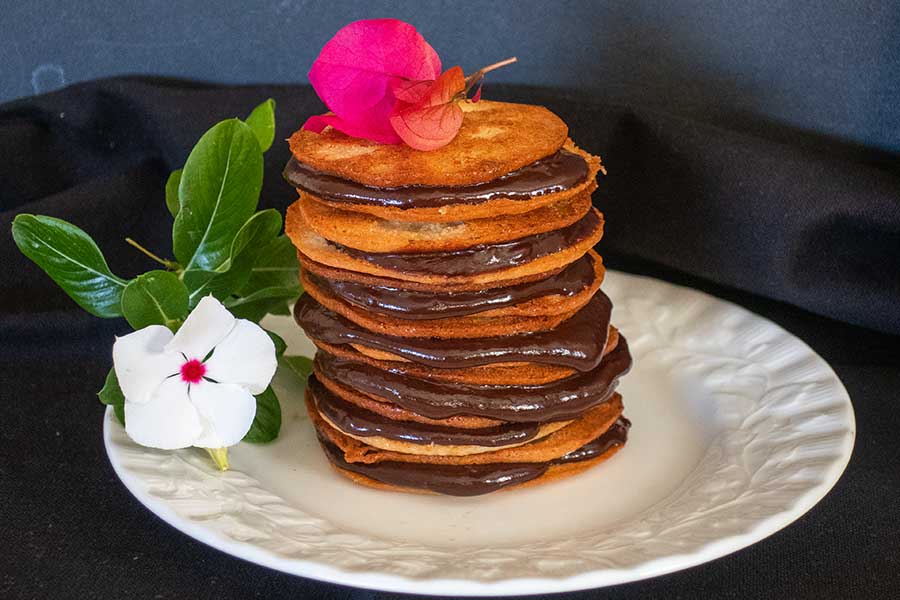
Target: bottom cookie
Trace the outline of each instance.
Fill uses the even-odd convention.
[[[343,451],[326,437],[319,434],[319,441],[331,465],[341,474],[357,483],[378,489],[411,493],[441,494],[457,496],[474,496],[510,488],[538,485],[580,473],[612,456],[626,443],[630,421],[621,417],[602,435],[574,451],[557,459],[541,463],[494,463],[463,465],[439,465],[419,463],[384,461],[376,463],[350,463],[345,460]]]

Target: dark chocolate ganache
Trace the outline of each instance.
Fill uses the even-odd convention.
[[[554,329],[548,331],[497,337],[442,339],[387,336],[371,332],[324,307],[308,294],[302,295],[294,307],[294,318],[311,339],[333,345],[355,344],[391,353],[415,363],[438,368],[464,368],[504,362],[529,362],[550,364],[572,368],[581,371],[591,371],[601,362],[608,336],[612,302],[602,291],[598,291],[582,309]]]
[[[551,466],[579,462],[598,458],[612,448],[626,444],[630,422],[623,417],[616,421],[605,433],[578,449],[557,459],[541,463],[495,463],[464,465],[453,465],[390,461],[385,461],[368,464],[347,462],[342,451],[323,435],[319,434],[319,440],[327,457],[336,467],[362,475],[385,484],[406,488],[423,489],[447,495],[460,496],[474,496],[496,491],[503,488],[536,479],[546,473]]]
[[[460,250],[416,253],[376,253],[366,252],[329,241],[329,245],[350,256],[380,267],[402,272],[432,274],[449,276],[468,275],[495,271],[524,264],[578,244],[592,234],[602,222],[596,210],[591,209],[578,221],[561,229],[545,232],[506,242],[491,244],[482,244]]]
[[[363,437],[377,436],[399,441],[428,445],[471,445],[489,447],[499,447],[524,443],[534,438],[540,431],[540,423],[509,423],[491,427],[472,429],[464,429],[414,422],[393,420],[346,401],[334,394],[312,375],[307,384],[319,413],[328,421],[341,431],[352,436]]]
[[[632,361],[624,336],[620,336],[616,348],[605,356],[597,368],[545,384],[513,385],[499,385],[438,382],[417,378],[390,368],[380,369],[367,364],[341,358],[322,351],[317,352],[313,365],[316,375],[430,418],[441,419],[459,415],[471,415],[521,423],[566,420],[578,417],[587,410],[610,399],[617,385],[618,379],[630,369]]]
[[[501,197],[516,200],[524,200],[569,189],[583,182],[588,178],[589,170],[587,163],[580,155],[561,149],[556,153],[489,182],[466,186],[410,186],[391,188],[376,188],[315,170],[291,157],[283,172],[284,178],[294,186],[315,196],[334,202],[394,207],[404,209],[437,207],[458,204],[477,204]]]
[[[559,272],[544,279],[506,287],[460,292],[427,292],[404,289],[390,285],[367,285],[355,282],[327,279],[307,271],[305,275],[318,287],[348,303],[376,313],[406,320],[422,320],[466,316],[523,303],[543,296],[556,295],[568,297],[577,294],[592,284],[596,276],[593,257],[586,255]]]

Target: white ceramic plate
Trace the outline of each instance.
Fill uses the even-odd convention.
[[[293,574],[352,586],[425,594],[468,595],[538,594],[612,585],[676,571],[726,555],[769,536],[807,512],[836,482],[851,456],[855,432],[853,409],[846,391],[829,366],[804,343],[772,323],[741,308],[696,291],[647,278],[609,272],[603,287],[615,304],[613,321],[628,338],[636,365],[621,383],[626,415],[634,422],[627,446],[611,460],[579,476],[532,489],[513,490],[472,498],[410,495],[372,490],[353,484],[330,470],[302,408],[302,388],[288,375],[280,373],[275,382],[284,410],[283,434],[269,446],[240,445],[231,450],[233,471],[218,474],[202,451],[158,452],[134,445],[109,411],[105,417],[104,438],[112,465],[128,489],[155,514],[192,537],[232,555]],[[312,354],[312,346],[289,317],[266,322],[288,341],[289,353]]]

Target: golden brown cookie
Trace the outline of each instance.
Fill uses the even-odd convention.
[[[541,298],[524,303],[528,306],[517,309],[513,307],[498,309],[471,316],[424,320],[409,320],[396,318],[369,311],[342,301],[314,284],[305,274],[301,272],[301,281],[305,291],[328,309],[371,331],[391,336],[404,337],[430,337],[443,339],[493,337],[548,330],[552,329],[572,316],[588,302],[599,287],[598,283],[571,297],[553,296],[557,301],[557,307],[555,311],[552,300]],[[497,316],[486,316],[492,312]]]
[[[327,308],[370,330],[403,337],[484,337],[490,335],[505,335],[513,333],[536,331],[546,327],[547,320],[533,319],[537,317],[559,317],[573,314],[587,304],[599,289],[606,271],[598,255],[590,250],[593,259],[594,280],[581,291],[570,296],[553,294],[536,298],[510,306],[493,309],[467,316],[432,319],[422,319],[412,320],[380,314],[344,301],[315,283],[304,269],[300,277],[304,290]]]
[[[460,105],[465,115],[461,128],[452,142],[442,148],[426,152],[416,150],[404,144],[387,145],[349,136],[329,127],[319,134],[300,129],[289,138],[290,149],[297,160],[317,170],[375,187],[397,187],[413,185],[446,186],[470,185],[489,181],[556,152],[566,140],[568,128],[561,119],[545,108],[539,106],[486,101],[475,103],[467,102]]]
[[[405,208],[367,204],[357,204],[320,199],[324,203],[339,209],[365,213],[390,221],[437,223],[457,222],[466,220],[490,218],[502,215],[515,215],[532,211],[548,205],[559,203],[580,195],[592,193],[597,187],[596,179],[598,172],[607,173],[599,158],[576,147],[571,140],[567,140],[564,147],[567,151],[580,155],[586,162],[588,169],[588,176],[583,182],[568,189],[543,195],[538,195],[526,200],[502,197],[497,197],[487,201],[476,203],[459,203],[436,207],[423,207]]]
[[[385,370],[390,369],[397,373],[423,379],[442,382],[497,385],[539,385],[556,381],[575,374],[575,369],[549,364],[520,362],[498,363],[458,369],[442,369],[417,364],[399,356],[358,345],[332,345],[317,340],[313,340],[317,347],[326,352],[345,359],[361,362]],[[618,330],[614,327],[610,327],[603,355],[608,354],[618,344]]]
[[[380,449],[415,454],[453,456],[460,456],[515,447],[538,440],[568,425],[572,420],[537,423],[502,423],[482,428],[460,428],[445,424],[425,424],[395,419],[377,412],[366,409],[335,394],[313,376],[307,385],[307,399],[319,413],[319,417],[329,425],[349,437]]]
[[[500,488],[496,491],[520,489],[542,485],[577,475],[592,468],[607,460],[622,448],[621,445],[611,446],[607,451],[593,459],[550,466],[544,474],[536,478],[521,483]],[[352,472],[329,463],[336,472],[356,483],[372,488],[385,491],[430,495],[441,495],[436,492],[424,488],[402,487],[384,483],[361,474]]]
[[[441,223],[414,223],[386,220],[364,213],[334,208],[313,195],[301,193],[298,205],[305,221],[319,235],[338,244],[367,252],[388,253],[451,251],[483,244],[500,243],[566,227],[581,218],[591,207],[590,192],[585,193],[518,215],[498,215],[487,218]]]
[[[500,281],[497,286],[491,285],[466,283],[455,285],[427,283],[383,277],[332,267],[316,262],[298,250],[297,255],[302,269],[324,278],[341,281],[346,281],[371,286],[378,286],[428,292],[463,292],[496,287],[516,285],[541,280],[559,273],[566,265],[543,273],[539,273],[510,280]]]
[[[369,436],[365,437],[357,436],[341,431],[345,436],[378,449],[408,454],[432,456],[463,456],[514,448],[543,438],[559,430],[568,425],[570,421],[543,423],[538,432],[532,440],[524,442],[495,447],[471,445],[453,445],[419,444],[397,440],[379,436]],[[326,417],[320,413],[321,420],[336,430],[341,430]]]
[[[333,345],[313,340],[317,347],[326,352],[345,359],[361,362],[382,369],[391,369],[399,373],[423,379],[453,383],[464,383],[506,385],[538,385],[552,382],[572,375],[576,372],[572,368],[536,363],[499,363],[461,369],[439,369],[416,364],[396,355],[359,346]],[[368,354],[380,356],[376,359]]]
[[[500,463],[538,463],[552,460],[574,451],[600,436],[612,426],[622,413],[621,395],[615,394],[607,401],[590,409],[582,416],[563,428],[537,441],[513,448],[463,456],[450,456],[411,454],[379,449],[349,437],[325,422],[321,417],[307,393],[307,411],[313,424],[318,431],[343,451],[345,460],[349,462],[374,463],[381,461],[391,461],[436,464],[477,464]]]
[[[457,275],[445,275],[434,273],[410,273],[377,265],[342,251],[314,232],[305,221],[296,202],[287,209],[285,231],[297,249],[315,262],[335,268],[382,277],[429,284],[457,286],[461,287],[465,285],[498,287],[504,285],[511,285],[512,281],[562,268],[580,258],[599,241],[603,233],[603,217],[594,209],[598,217],[597,223],[589,234],[577,243],[519,265],[485,272]]]
[[[374,398],[345,386],[317,375],[318,380],[331,392],[344,400],[377,414],[399,421],[408,421],[431,425],[437,425],[462,429],[476,429],[496,426],[502,424],[503,421],[486,417],[466,415],[458,415],[442,419],[432,419],[383,400]]]

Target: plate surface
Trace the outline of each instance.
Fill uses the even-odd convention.
[[[410,495],[360,488],[332,471],[319,449],[302,405],[302,388],[292,376],[280,372],[274,381],[284,412],[282,435],[270,446],[239,445],[230,450],[233,471],[216,473],[204,452],[192,449],[173,452],[154,451],[133,444],[108,410],[104,426],[105,444],[113,467],[128,489],[150,510],[186,534],[234,556],[297,575],[354,586],[415,593],[457,595],[492,595],[548,593],[618,584],[679,570],[731,553],[764,538],[796,520],[828,492],[843,471],[851,455],[855,433],[854,413],[846,390],[827,364],[802,342],[774,324],[743,309],[697,291],[642,277],[609,271],[603,288],[614,302],[613,323],[627,336],[636,364],[620,385],[627,415],[633,422],[629,442],[615,457],[580,476],[531,489],[513,490],[472,498]],[[265,324],[287,339],[290,354],[312,354],[312,345],[289,317],[269,317]]]

